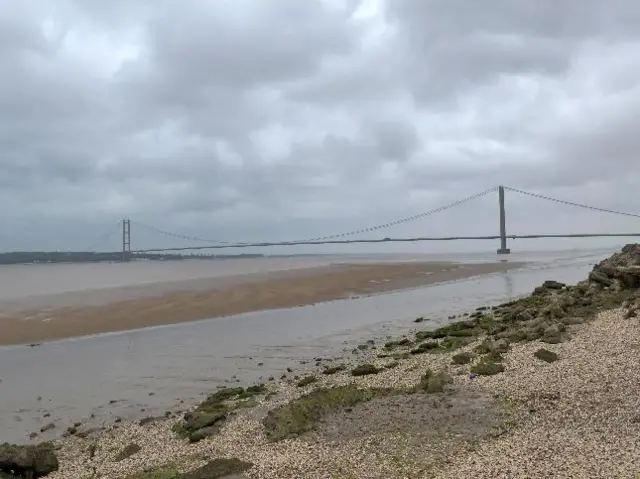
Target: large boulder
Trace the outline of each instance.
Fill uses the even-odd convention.
[[[5,476],[12,475],[29,479],[43,477],[52,472],[57,471],[59,466],[57,457],[52,443],[43,443],[35,445],[30,445],[20,446],[6,443],[0,444],[0,472],[5,473]]]
[[[620,252],[616,253],[597,264],[589,275],[589,280],[594,283],[604,286],[610,286],[615,283],[619,288],[628,289],[636,289],[640,287],[640,244],[627,244]]]

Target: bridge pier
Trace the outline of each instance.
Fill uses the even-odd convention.
[[[131,228],[130,219],[122,219],[122,261],[126,262],[130,261],[131,257]]]
[[[510,250],[507,246],[506,229],[505,204],[505,194],[503,186],[499,186],[498,190],[499,202],[500,226],[500,247],[497,251],[497,254],[501,255],[506,254],[510,254]]]

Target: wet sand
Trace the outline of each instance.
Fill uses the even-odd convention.
[[[49,302],[30,305],[24,302],[17,308],[6,310],[0,322],[0,345],[32,343],[185,322],[271,309],[288,308],[328,301],[406,289],[503,271],[522,266],[522,262],[465,264],[437,262],[408,263],[345,264],[222,278],[197,279],[127,288],[115,288],[71,293],[50,297]]]

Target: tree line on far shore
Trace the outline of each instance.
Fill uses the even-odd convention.
[[[115,252],[47,251],[21,251],[0,253],[0,265],[42,263],[77,263],[100,262],[119,262],[123,260],[123,253],[120,251]],[[159,260],[163,261],[172,260],[200,259],[202,260],[263,257],[263,254],[210,255],[198,254],[178,254],[156,253],[133,253],[130,259],[137,260]]]

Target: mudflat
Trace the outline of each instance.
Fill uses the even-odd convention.
[[[79,292],[51,297],[48,303],[23,303],[20,307],[4,310],[0,319],[0,345],[31,343],[184,322],[270,309],[287,308],[334,300],[405,289],[503,271],[522,266],[522,263],[510,262],[463,264],[439,262],[407,262],[401,263],[342,264],[224,278],[187,280],[125,289],[114,288]]]

